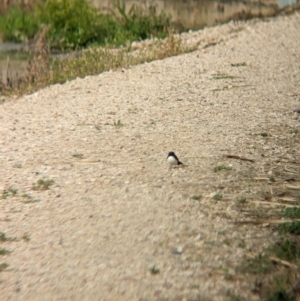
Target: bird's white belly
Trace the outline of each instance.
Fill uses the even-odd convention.
[[[170,156],[167,158],[167,162],[171,165],[177,165],[178,163],[178,162],[174,157]]]

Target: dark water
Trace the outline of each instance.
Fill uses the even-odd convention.
[[[134,4],[149,6],[150,5],[155,5],[158,13],[162,11],[171,16],[173,21],[187,28],[194,29],[212,25],[229,20],[235,17],[242,12],[246,12],[255,15],[267,15],[272,13],[277,9],[288,5],[297,3],[297,0],[273,0],[272,5],[266,5],[263,0],[252,1],[252,3],[244,1],[212,0],[155,0],[151,1],[139,0],[125,0],[127,10]],[[27,56],[26,51],[20,52],[20,45],[11,43],[0,43],[0,81],[5,82],[6,78],[20,76],[25,72]],[[105,0],[90,0],[94,5],[104,11],[109,11],[112,6],[113,1]]]

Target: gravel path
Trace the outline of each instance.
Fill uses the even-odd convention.
[[[62,85],[55,85],[0,106],[0,191],[6,190],[0,203],[0,229],[10,240],[1,243],[0,247],[13,252],[0,257],[0,263],[6,262],[9,266],[0,273],[1,300],[229,300],[233,296],[240,296],[246,300],[260,300],[251,289],[253,284],[248,277],[238,274],[238,269],[246,254],[257,254],[277,238],[276,232],[266,225],[240,224],[236,222],[256,219],[251,214],[264,212],[269,209],[263,204],[261,195],[279,187],[267,181],[254,181],[253,177],[268,179],[275,164],[300,164],[299,141],[295,137],[299,124],[292,112],[300,103],[300,13],[289,16],[246,23],[232,23],[183,35],[184,39],[199,42],[199,51],[121,70],[75,80]],[[167,167],[166,156],[172,149],[186,166],[182,168]],[[40,179],[56,181],[47,190],[31,189]],[[228,154],[250,158],[253,162],[226,158]],[[237,206],[236,199],[244,195],[249,202],[242,206]],[[229,169],[214,173],[214,168],[225,164]],[[215,194],[223,195],[220,201],[212,199]],[[15,196],[13,189],[19,189]]]

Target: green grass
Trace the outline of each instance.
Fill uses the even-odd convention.
[[[35,190],[47,190],[56,182],[52,179],[40,179],[40,181],[39,179],[35,185],[33,185],[32,189]]]
[[[114,126],[117,127],[122,127],[125,125],[119,120],[116,122],[114,122]]]
[[[224,170],[229,170],[233,169],[229,166],[225,165],[219,165],[215,167],[214,168],[214,172],[218,172]]]
[[[289,208],[285,208],[284,213],[283,211],[283,216],[287,218],[291,218],[293,219],[300,218],[300,208],[298,207],[291,207]]]
[[[237,64],[231,63],[231,65],[232,67],[236,67],[247,66],[246,62],[241,62],[243,63],[235,63]]]
[[[290,293],[283,289],[279,289],[281,290],[277,290],[266,299],[266,301],[296,301],[295,295],[294,297],[291,293]]]
[[[38,0],[29,5],[14,5],[0,15],[0,33],[4,41],[26,42],[29,39],[33,39],[37,33],[41,24],[49,25],[50,29],[47,35],[51,48],[68,49],[77,49],[92,44],[105,45],[109,44],[118,45],[123,45],[126,41],[143,40],[152,37],[162,38],[167,36],[171,25],[171,19],[163,13],[157,14],[155,6],[142,7],[137,5],[132,5],[130,9],[126,9],[124,2],[118,1],[114,2],[112,10],[107,14],[102,13],[87,1],[83,0]]]
[[[297,235],[300,235],[300,223],[298,220],[297,222],[287,223],[281,224],[279,227],[278,231],[280,234],[289,233]]]
[[[283,240],[274,245],[270,247],[269,246],[269,251],[272,255],[273,254],[279,258],[284,260],[293,262],[299,260],[300,258],[300,247],[298,243],[289,239],[283,239]]]
[[[264,138],[269,136],[269,134],[265,132],[262,132],[257,135],[260,135],[261,137],[265,137]]]
[[[223,196],[221,193],[218,193],[214,195],[213,198],[215,201],[218,201],[222,200]]]
[[[0,248],[0,255],[5,255],[9,253],[10,253],[10,251],[6,249],[2,248]]]
[[[263,254],[259,254],[254,258],[248,260],[241,266],[241,270],[243,273],[258,274],[265,274],[271,271],[273,265],[271,261],[267,255]]]
[[[0,263],[0,272],[1,272],[6,269],[6,268],[10,265],[6,263],[2,263],[1,265]]]
[[[160,269],[158,268],[154,265],[155,266],[152,266],[149,270],[152,275],[155,275],[160,273]]]
[[[236,201],[237,204],[245,204],[247,201],[245,197],[241,196],[242,197],[237,198]]]
[[[17,195],[18,191],[18,189],[12,188],[12,187],[8,189],[4,189],[1,195],[0,199],[5,199],[10,196],[14,196]]]
[[[7,237],[5,233],[4,232],[0,232],[0,242],[15,241],[19,240],[15,237]]]
[[[198,195],[193,195],[192,194],[191,199],[194,200],[200,201],[202,199],[202,195],[200,194],[196,194]]]
[[[81,153],[76,153],[72,155],[74,157],[79,159],[83,159],[84,155]]]
[[[25,242],[29,242],[30,240],[30,235],[27,233],[25,233],[22,237],[22,238]]]
[[[218,74],[214,74],[212,75],[213,79],[217,80],[226,79],[233,79],[238,77],[236,76],[234,76],[223,73],[216,73]]]

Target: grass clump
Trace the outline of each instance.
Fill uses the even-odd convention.
[[[229,170],[233,169],[229,166],[222,164],[223,165],[218,165],[215,167],[214,168],[214,172],[218,172],[224,170]]]
[[[264,254],[259,254],[254,258],[249,260],[241,267],[241,271],[245,273],[256,274],[265,274],[271,271],[272,267],[272,263],[268,256]]]
[[[56,182],[52,179],[48,179],[44,180],[45,179],[40,179],[40,181],[39,179],[35,185],[33,185],[32,189],[35,190],[47,190]]]
[[[200,194],[196,195],[192,195],[191,198],[193,200],[201,201],[200,200],[202,199],[202,195]]]
[[[155,275],[160,273],[160,269],[158,268],[154,265],[155,266],[152,266],[149,270],[152,275]]]
[[[0,272],[1,272],[6,269],[6,268],[10,265],[6,263],[2,263],[1,265],[0,263]]]
[[[72,155],[74,157],[79,159],[83,159],[84,155],[81,153],[76,153]]]
[[[6,249],[2,248],[0,248],[0,255],[5,255],[9,253],[10,253],[10,251]]]
[[[283,216],[289,218],[295,219],[296,218],[300,218],[300,208],[298,207],[291,207],[289,208],[285,208],[284,213],[283,211]]]
[[[296,235],[300,235],[300,223],[298,220],[297,222],[287,223],[285,223],[279,226],[278,232],[281,234],[288,233],[294,234]]]
[[[242,197],[237,198],[236,201],[237,204],[245,204],[247,201],[246,197],[240,196]]]
[[[114,122],[114,126],[117,127],[123,127],[124,125],[121,121],[121,120],[116,121],[118,122]]]
[[[284,239],[273,246],[269,248],[269,252],[281,259],[289,261],[296,261],[300,259],[300,248],[298,244],[296,242],[289,239]]]
[[[223,196],[221,193],[218,193],[214,195],[213,198],[215,201],[218,201],[222,200]]]
[[[18,191],[18,189],[11,187],[7,189],[4,189],[0,198],[1,199],[5,199],[10,196],[14,196],[17,195]]]
[[[268,297],[266,301],[296,301],[295,296],[294,296],[290,293],[283,289],[279,289],[281,290],[276,290],[272,295]]]

